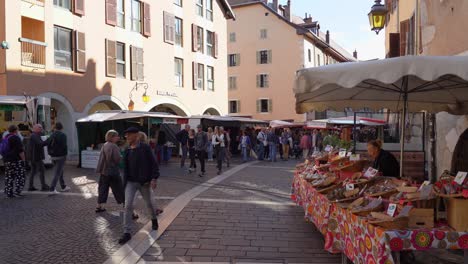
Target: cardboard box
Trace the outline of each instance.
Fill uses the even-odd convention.
[[[412,228],[433,228],[434,226],[434,209],[432,208],[429,209],[413,208],[410,213],[409,216],[409,227]]]
[[[449,198],[447,202],[447,218],[448,224],[458,232],[468,232],[468,199]]]

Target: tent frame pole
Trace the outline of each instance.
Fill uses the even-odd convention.
[[[404,156],[405,148],[406,126],[406,120],[408,108],[408,78],[407,76],[403,78],[403,85],[402,89],[403,95],[403,108],[401,120],[402,121],[401,126],[401,136],[400,141],[401,145],[400,156],[400,178],[404,179]]]

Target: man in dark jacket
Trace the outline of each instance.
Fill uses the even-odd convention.
[[[152,230],[158,230],[158,223],[156,213],[153,207],[151,199],[151,189],[156,189],[157,185],[157,180],[159,176],[159,169],[154,155],[149,145],[141,142],[140,143],[138,135],[139,131],[136,127],[129,127],[124,133],[128,144],[128,148],[125,152],[124,157],[124,165],[125,201],[124,226],[124,233],[118,242],[123,245],[131,239],[131,230],[134,198],[137,191],[139,191],[143,198],[152,220]]]
[[[55,166],[54,177],[51,184],[50,189],[51,193],[57,194],[58,192],[56,189],[57,182],[59,181],[63,192],[70,191],[70,187],[65,184],[64,177],[64,167],[66,160],[68,152],[67,139],[66,135],[62,131],[64,126],[58,121],[55,126],[55,130],[53,134],[49,138],[47,141],[48,148],[48,152]]]
[[[199,175],[201,177],[205,176],[205,158],[207,153],[206,153],[208,146],[208,138],[207,133],[204,132],[201,125],[197,125],[197,133],[195,136],[195,150],[199,160],[200,161],[201,171]]]
[[[47,142],[42,140],[41,135],[42,137],[42,132],[43,128],[39,123],[33,127],[33,132],[30,138],[28,151],[32,169],[29,182],[29,187],[28,191],[38,191],[34,186],[34,177],[37,172],[39,172],[39,176],[41,183],[41,191],[50,191],[50,187],[45,183],[45,179],[44,175],[45,173],[45,169],[43,160],[45,159],[44,150],[44,146],[46,146]]]
[[[24,163],[25,159],[24,148],[21,140],[18,135],[18,127],[15,125],[10,125],[8,129],[9,134],[5,138],[8,142],[8,146],[5,153],[3,153],[3,160],[5,164],[5,193],[8,198],[14,198],[16,194],[16,196],[23,196],[21,193],[25,184],[25,170]]]
[[[182,152],[181,164],[181,168],[185,168],[185,161],[187,157],[188,146],[187,144],[189,136],[190,125],[185,125],[185,129],[180,131],[176,134],[176,138],[179,142],[181,146]]]

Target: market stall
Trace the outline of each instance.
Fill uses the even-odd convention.
[[[126,129],[132,126],[137,127],[142,131],[146,133],[151,141],[154,141],[154,137],[157,131],[164,131],[167,137],[169,147],[175,147],[175,135],[180,129],[182,124],[186,124],[189,119],[182,117],[163,113],[111,110],[109,111],[99,111],[87,117],[80,119],[76,122],[78,137],[80,156],[80,166],[87,168],[96,168],[101,146],[105,143],[105,133],[112,128],[121,134]],[[124,146],[124,141],[120,143]]]

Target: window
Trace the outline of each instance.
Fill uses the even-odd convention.
[[[230,32],[229,38],[230,42],[236,42],[236,33],[232,32],[231,34]]]
[[[272,58],[272,54],[271,50],[264,50],[257,52],[257,64],[267,64],[271,63]]]
[[[260,32],[260,39],[267,39],[267,29],[261,29]]]
[[[259,99],[261,100],[257,100],[257,112],[262,113],[271,113],[272,111],[272,100],[270,99]]]
[[[204,65],[199,63],[194,63],[193,68],[194,66],[193,72],[194,70],[194,77],[193,75],[194,81],[194,89],[199,90],[203,90],[204,88]]]
[[[72,35],[71,37],[72,30],[55,26],[54,27],[54,52],[55,66],[59,68],[63,68],[72,70],[72,47],[71,43]]]
[[[229,90],[233,90],[237,89],[237,77],[235,76],[230,76],[228,80]]]
[[[198,44],[197,50],[201,52],[202,54],[204,51],[204,32],[203,28],[199,27],[197,27],[197,46]]]
[[[197,8],[197,14],[202,17],[203,17],[203,1],[205,0],[197,0],[197,4],[196,2]]]
[[[143,49],[134,46],[130,46],[131,66],[131,80],[139,81],[143,81],[144,79],[144,64],[143,57],[144,59],[143,53]]]
[[[183,59],[177,58],[175,58],[175,86],[179,87],[183,87]]]
[[[126,76],[126,71],[125,52],[125,44],[120,42],[117,42],[116,47],[116,65],[117,67],[116,76],[121,78],[125,78]]]
[[[210,66],[207,66],[207,89],[210,91],[214,91],[214,68]]]
[[[174,0],[174,4],[175,4],[182,7],[182,0]]]
[[[55,6],[70,10],[71,10],[71,0],[54,0],[53,3]]]
[[[317,66],[321,66],[320,55],[321,54],[317,54]]]
[[[207,31],[207,54],[213,57],[214,57],[214,33],[209,31]]]
[[[312,59],[311,50],[312,49],[308,49],[308,60],[310,63]]]
[[[261,88],[265,88],[269,87],[269,75],[267,74],[261,74],[257,75],[257,87]]]
[[[229,112],[230,114],[235,113],[239,113],[240,111],[240,101],[236,100],[230,100],[229,103]]]
[[[228,58],[229,67],[239,66],[240,64],[240,54],[230,54],[229,53]]]
[[[132,28],[131,26],[132,31],[139,32],[141,32],[141,4],[139,1],[135,0],[131,0],[131,4],[132,14],[131,18],[132,24]]]
[[[181,47],[183,46],[183,23],[182,19],[175,17],[175,44]]]
[[[206,10],[206,16],[207,20],[212,21],[213,21],[213,0],[206,0],[206,5],[207,3]]]
[[[124,0],[117,0],[117,26],[123,28],[125,28],[125,15]]]

